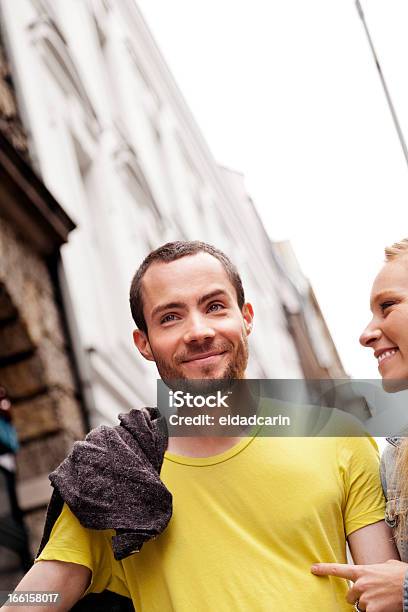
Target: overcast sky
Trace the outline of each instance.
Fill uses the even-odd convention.
[[[303,270],[310,279],[347,371],[354,377],[378,378],[377,365],[371,353],[358,345],[358,337],[369,318],[369,293],[372,281],[383,261],[383,247],[408,235],[408,171],[364,31],[353,0],[250,0],[138,0],[138,4],[217,161],[245,174],[247,187],[273,240],[289,239],[293,245]],[[408,61],[408,3],[404,0],[360,0],[404,133],[408,136],[408,81],[406,68]]]

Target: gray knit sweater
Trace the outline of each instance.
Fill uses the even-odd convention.
[[[396,466],[396,455],[397,449],[403,438],[395,437],[393,438],[388,438],[389,445],[383,453],[381,461],[381,478],[385,496],[387,500],[385,521],[390,527],[395,528],[398,520],[398,516],[401,510],[401,500],[397,497],[395,468]],[[401,560],[408,563],[408,532],[402,542],[396,542]],[[403,603],[403,611],[408,612],[408,570],[404,580]]]

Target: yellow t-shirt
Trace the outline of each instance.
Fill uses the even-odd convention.
[[[242,439],[236,446],[221,454],[206,458],[188,458],[166,453],[160,478],[173,494],[174,512],[169,526],[161,536],[144,544],[141,551],[119,562],[114,560],[110,542],[113,530],[97,531],[83,528],[66,505],[53,528],[50,539],[37,560],[60,560],[83,564],[92,570],[92,582],[87,592],[100,592],[106,589],[131,597],[137,612],[268,612],[272,611],[327,612],[353,610],[345,601],[347,586],[344,580],[333,578],[320,578],[309,573],[313,562],[346,562],[346,537],[355,530],[384,518],[384,504],[378,470],[378,452],[374,441],[368,437],[345,438],[285,438],[253,437]]]

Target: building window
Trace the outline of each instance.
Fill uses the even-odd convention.
[[[42,14],[35,21],[30,24],[29,29],[33,42],[46,66],[61,88],[66,96],[72,96],[76,98],[84,112],[88,126],[94,136],[98,133],[99,129],[96,113],[84,86],[80,75],[71,56],[67,43],[62,33],[54,21],[49,16]]]
[[[137,202],[142,206],[150,210],[154,217],[156,222],[161,225],[163,219],[152,192],[144,173],[136,153],[131,145],[127,143],[123,136],[119,133],[119,143],[113,155],[116,167],[128,190]]]
[[[153,104],[154,109],[157,111],[161,108],[161,101],[155,86],[153,84],[152,80],[147,71],[144,67],[142,63],[137,56],[136,52],[130,40],[126,39],[124,42],[125,48],[130,58],[135,69],[140,82],[142,83],[145,91],[149,96]]]

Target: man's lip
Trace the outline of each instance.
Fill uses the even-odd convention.
[[[380,349],[377,349],[374,353],[374,357],[378,359],[379,356],[384,353],[388,351],[395,350],[399,350],[397,346],[391,346],[393,347],[388,347]]]
[[[209,357],[220,355],[224,354],[227,351],[220,351],[222,352],[216,351],[212,351],[214,352],[211,352],[200,354],[183,361],[183,363],[189,363],[189,362],[202,360]]]

